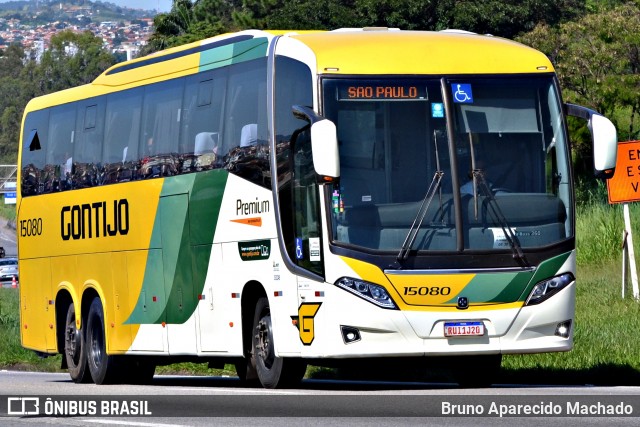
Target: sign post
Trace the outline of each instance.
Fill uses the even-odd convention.
[[[625,229],[623,232],[623,239],[622,246],[623,252],[622,269],[622,297],[624,298],[627,273],[627,265],[629,266],[632,285],[633,296],[636,300],[640,300],[640,293],[638,287],[638,279],[636,266],[628,202],[640,201],[640,141],[618,142],[618,148],[616,166],[616,170],[613,177],[607,180],[608,196],[610,204],[623,203],[623,209]]]

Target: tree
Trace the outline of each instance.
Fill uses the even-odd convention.
[[[584,14],[586,10],[583,0],[529,0],[525,1],[515,0],[439,0],[436,14],[438,21],[435,29],[456,28],[471,31],[482,34],[492,34],[511,39],[524,32],[532,30],[537,24],[542,23],[552,26],[575,18]]]
[[[97,37],[89,31],[78,33],[66,30],[52,36],[49,49],[43,54],[37,74],[37,82],[39,90],[43,94],[89,83],[102,72],[115,63],[114,56],[103,47],[102,39]]]
[[[18,77],[23,67],[23,59],[25,55],[23,47],[18,44],[12,44],[5,50],[0,53],[0,76],[14,78]]]
[[[189,0],[174,0],[171,11],[167,13],[157,15],[154,19],[154,32],[149,39],[148,43],[141,51],[141,55],[146,55],[153,52],[171,47],[180,45],[216,35],[224,32],[224,26],[219,22],[212,20],[210,16],[202,11],[197,11],[200,2],[193,3]],[[208,5],[212,2],[202,2]],[[223,3],[217,1],[214,3]]]
[[[583,104],[611,118],[618,129],[620,140],[640,138],[640,126],[636,124],[636,118],[640,111],[640,6],[629,3],[597,14],[589,14],[576,21],[561,24],[556,29],[540,23],[533,31],[522,36],[519,40],[546,53],[553,62],[567,101]],[[591,173],[591,148],[587,137],[574,140],[574,158],[578,173]]]
[[[38,64],[33,58],[25,60],[24,50],[18,45],[12,45],[0,53],[0,160],[8,163],[17,161],[17,149],[22,118],[25,106],[31,98],[44,94],[91,82],[96,77],[107,68],[115,63],[114,57],[102,47],[102,40],[94,36],[91,32],[79,33],[64,31],[52,36],[50,48],[43,54],[42,61]]]
[[[323,30],[324,29],[332,29],[344,27],[350,27],[363,26],[364,20],[358,15],[354,1],[328,0],[319,0],[312,2],[303,0],[285,2],[275,11],[262,19],[265,28],[274,29],[298,29],[302,30],[313,29]]]

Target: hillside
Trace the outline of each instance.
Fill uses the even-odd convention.
[[[75,21],[80,24],[85,24],[109,21],[130,21],[138,19],[154,17],[155,12],[120,7],[112,3],[98,1],[94,2],[87,0],[30,0],[28,1],[12,1],[0,3],[0,18],[6,20],[18,19],[23,25],[42,25],[58,21],[67,22]]]

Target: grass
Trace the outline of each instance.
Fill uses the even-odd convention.
[[[621,239],[623,227],[622,206],[610,206],[595,197],[578,207],[576,224],[577,242],[577,288],[574,348],[571,352],[504,356],[500,382],[511,383],[555,384],[640,385],[640,365],[638,337],[640,329],[640,303],[632,299],[630,285],[626,286],[626,298],[621,298]],[[16,289],[0,289],[0,368],[21,369],[27,368],[44,371],[59,370],[60,356],[40,359],[31,352],[20,347],[18,327],[18,297]],[[236,375],[233,366],[227,365],[224,370],[207,369],[206,364],[183,363],[158,368],[156,372],[162,374],[173,373],[197,375]],[[640,205],[630,205],[636,251],[640,256]],[[332,378],[337,374],[334,370],[311,367],[307,372],[307,377],[322,378]]]

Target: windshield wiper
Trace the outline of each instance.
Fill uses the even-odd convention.
[[[441,170],[437,170],[434,175],[416,216],[396,258],[398,262],[402,262],[407,258],[423,222],[429,207],[434,197],[440,186],[441,181],[444,174]]]
[[[477,167],[474,151],[471,132],[469,135],[469,139],[472,168],[473,191],[474,201],[474,211],[476,221],[478,217],[478,197],[477,190],[479,188],[488,201],[488,208],[494,218],[499,224],[503,231],[504,235],[512,250],[513,254],[513,258],[517,260],[524,268],[530,266],[521,247],[519,240],[508,223],[506,218],[502,212],[484,176],[483,170]]]

